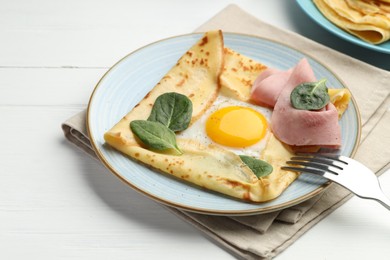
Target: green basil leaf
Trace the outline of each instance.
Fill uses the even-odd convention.
[[[249,167],[258,178],[267,176],[268,175],[272,173],[273,169],[272,165],[264,161],[254,158],[250,156],[242,155],[240,155],[241,160]]]
[[[294,89],[291,93],[290,98],[292,106],[297,109],[304,110],[318,110],[323,108],[329,103],[330,99],[328,92],[328,89],[325,84],[326,80],[327,79],[323,79],[317,82],[309,82],[303,83],[294,88]]]
[[[176,151],[180,154],[183,152],[178,148],[176,141],[176,136],[174,132],[162,124],[158,122],[154,122],[143,120],[135,120],[130,123],[130,127],[132,131],[144,144],[153,149],[160,150],[174,149]]]
[[[188,127],[192,117],[192,103],[190,99],[186,96],[175,92],[171,92],[160,95],[156,100],[154,104],[150,115],[148,121],[160,122],[162,124],[166,126],[170,129],[175,132],[184,130]]]

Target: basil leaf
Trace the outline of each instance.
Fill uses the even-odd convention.
[[[329,94],[328,93],[328,89],[325,84],[326,80],[327,79],[323,79],[317,82],[311,82],[303,83],[299,85],[291,92],[290,99],[292,106],[297,109],[304,110],[317,110],[321,109],[327,105],[330,100]]]
[[[148,121],[160,122],[162,124],[166,126],[174,132],[179,131],[185,130],[189,125],[190,121],[192,117],[192,103],[190,99],[186,96],[178,93],[171,92],[160,95],[156,100],[154,104],[150,115]]]
[[[130,123],[130,127],[133,133],[145,144],[151,148],[158,150],[162,150],[173,149],[180,154],[182,154],[182,152],[178,147],[176,143],[176,136],[174,132],[162,124],[157,122],[153,122],[144,120],[135,120]]]
[[[242,155],[240,155],[241,160],[249,167],[258,178],[267,176],[268,175],[272,173],[273,169],[272,165],[271,165],[264,161],[254,158],[250,156]]]

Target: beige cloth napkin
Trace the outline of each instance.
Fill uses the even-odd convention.
[[[365,164],[379,175],[383,170],[389,166],[390,158],[390,150],[384,147],[390,144],[390,84],[390,73],[374,67],[337,52],[294,33],[282,30],[263,22],[248,14],[235,5],[229,5],[217,15],[200,27],[195,31],[205,31],[215,29],[221,29],[227,32],[236,32],[254,35],[288,44],[293,48],[301,50],[310,56],[320,60],[339,76],[350,89],[357,102],[360,109],[362,122],[362,137],[360,146],[355,158]],[[170,211],[199,229],[237,257],[248,259],[269,259],[274,257],[284,250],[309,229],[351,197],[351,193],[334,183],[323,193],[311,199],[293,207],[279,211],[260,215],[237,217],[213,216],[187,212],[172,208],[166,207]],[[63,123],[62,128],[67,139],[92,156],[96,158],[89,141],[85,124],[85,110]]]

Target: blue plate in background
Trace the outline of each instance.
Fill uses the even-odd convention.
[[[388,41],[378,45],[371,44],[362,40],[359,38],[341,29],[331,22],[319,11],[315,5],[312,0],[297,0],[297,3],[308,16],[321,26],[330,32],[343,39],[363,47],[380,52],[390,54],[390,41]]]

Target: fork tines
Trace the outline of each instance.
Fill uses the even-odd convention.
[[[305,172],[317,174],[322,175],[326,172],[338,175],[338,172],[344,168],[348,164],[344,159],[343,161],[343,156],[338,156],[322,154],[304,154],[300,155],[291,157],[291,160],[285,163],[293,166],[283,166],[282,169],[287,170],[299,172]]]
[[[348,189],[361,198],[376,200],[390,210],[390,200],[386,197],[381,189],[378,179],[374,172],[361,163],[351,158],[345,156],[317,154],[306,154],[304,155],[291,157],[291,160],[286,162],[288,166],[280,167],[283,169],[298,172],[316,174],[328,179]]]

